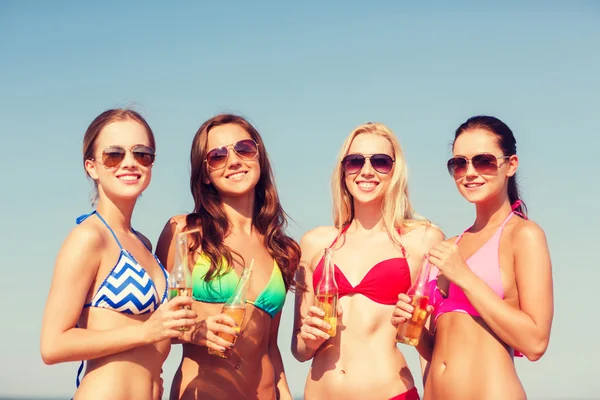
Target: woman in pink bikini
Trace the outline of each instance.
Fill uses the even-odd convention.
[[[526,399],[526,393],[516,373],[512,357],[522,352],[530,361],[538,360],[547,350],[553,315],[553,291],[551,263],[544,232],[537,224],[527,219],[525,206],[520,199],[516,179],[518,160],[516,153],[516,141],[510,128],[496,117],[477,116],[469,119],[457,129],[453,146],[454,157],[447,162],[448,169],[462,195],[477,207],[475,223],[461,235],[435,245],[429,252],[429,260],[434,267],[431,285],[434,310],[428,328],[424,330],[418,350],[422,357],[430,363],[426,369],[424,399],[464,400],[497,399]],[[400,295],[392,322],[397,325],[410,315],[407,295]]]
[[[407,291],[419,273],[421,257],[445,237],[443,233],[415,214],[409,200],[407,186],[407,169],[400,145],[392,132],[383,124],[367,123],[355,129],[346,140],[341,150],[332,181],[334,204],[334,226],[316,228],[305,234],[301,241],[302,257],[297,277],[298,289],[296,295],[295,322],[292,349],[294,356],[302,362],[312,359],[312,364],[305,388],[304,399],[332,399],[413,400],[419,397],[405,359],[395,342],[396,328],[389,322],[399,294]],[[335,273],[343,315],[339,316],[336,336],[329,338],[321,309],[314,306],[314,289],[323,274],[322,255],[328,246],[334,249]]]

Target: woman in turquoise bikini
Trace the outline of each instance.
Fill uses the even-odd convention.
[[[182,360],[174,379],[171,390],[171,399],[291,399],[277,342],[277,337],[281,314],[287,290],[293,287],[293,279],[300,257],[299,245],[285,234],[286,216],[279,202],[269,161],[261,137],[254,127],[243,118],[228,113],[211,118],[200,127],[193,141],[191,153],[191,189],[195,204],[193,213],[173,217],[167,222],[157,245],[157,255],[169,271],[173,267],[175,250],[174,237],[178,232],[196,230],[191,236],[190,254],[194,261],[193,274],[193,309],[198,315],[198,324],[184,339]],[[230,343],[216,336],[220,332],[236,335],[235,320],[221,312],[223,304],[234,291],[242,271],[255,259],[248,291],[246,313],[241,326],[242,330],[228,359],[209,354],[209,349],[221,351],[231,347]]]

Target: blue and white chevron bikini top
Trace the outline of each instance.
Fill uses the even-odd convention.
[[[93,214],[97,215],[111,233],[121,249],[119,257],[116,264],[100,286],[90,303],[84,305],[84,307],[93,307],[104,308],[127,314],[143,314],[155,311],[167,298],[167,284],[162,296],[159,296],[156,286],[148,273],[121,244],[113,230],[97,211],[80,216],[77,220],[78,225]],[[167,272],[155,255],[153,254],[156,261],[163,271],[166,283],[168,277]],[[139,238],[147,249],[152,253],[136,231],[132,229],[133,233]]]

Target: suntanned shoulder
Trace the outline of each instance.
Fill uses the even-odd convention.
[[[87,220],[76,226],[69,234],[62,246],[57,258],[61,260],[72,259],[81,259],[86,262],[68,263],[68,265],[87,270],[89,269],[89,265],[100,261],[102,252],[107,244],[107,231],[105,227],[93,221]]]
[[[300,245],[304,248],[305,246],[309,248],[316,247],[322,247],[326,243],[325,247],[329,246],[338,234],[338,229],[333,226],[321,226],[313,229],[305,233],[301,239]]]
[[[414,245],[418,246],[423,252],[427,252],[437,243],[444,241],[445,237],[444,233],[440,229],[433,225],[422,225],[415,228],[406,234],[407,239],[413,241]]]
[[[333,226],[322,226],[313,229],[305,233],[301,239],[300,244],[302,252],[302,258],[307,264],[321,251],[332,243],[338,234],[338,230]]]
[[[73,243],[79,246],[83,246],[88,249],[98,249],[106,245],[105,235],[108,230],[102,225],[93,220],[87,219],[72,229],[65,242]]]
[[[174,230],[177,231],[181,231],[186,225],[186,218],[188,214],[180,214],[182,215],[177,215],[170,218],[168,222],[169,224],[173,225]]]
[[[528,243],[532,243],[536,241],[541,241],[546,242],[546,236],[544,231],[538,224],[531,220],[525,220],[521,219],[515,226],[513,229],[513,242],[519,244],[527,246]]]

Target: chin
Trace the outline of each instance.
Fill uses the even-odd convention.
[[[364,204],[366,205],[374,203],[378,203],[382,201],[383,200],[383,196],[373,195],[375,196],[367,196],[362,195],[358,196],[353,196],[354,202],[357,204]]]

